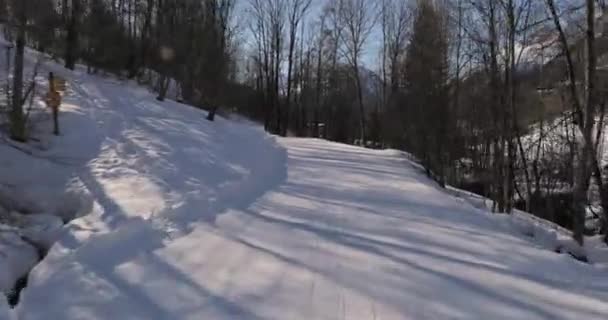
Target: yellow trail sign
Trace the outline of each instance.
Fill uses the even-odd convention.
[[[45,97],[45,101],[48,107],[55,109],[59,107],[61,103],[61,95],[56,91],[51,91],[47,93]]]
[[[55,91],[64,92],[66,91],[67,85],[66,80],[62,78],[56,77],[54,77],[52,81],[52,87],[53,87]]]
[[[56,136],[60,134],[59,127],[59,108],[61,104],[62,97],[60,92],[66,90],[66,83],[65,79],[59,78],[54,76],[54,75],[51,71],[49,74],[49,92],[45,95],[44,99],[48,107],[52,109],[54,128],[53,132]]]

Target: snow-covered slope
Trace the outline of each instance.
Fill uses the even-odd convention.
[[[23,309],[37,308],[40,303],[28,298],[37,292],[48,298],[48,292],[36,289],[46,272],[87,252],[95,252],[89,247],[106,245],[108,251],[94,258],[103,261],[114,254],[122,255],[130,250],[145,251],[154,246],[189,232],[195,222],[214,221],[215,215],[228,205],[257,197],[257,192],[264,189],[266,172],[276,163],[254,161],[257,153],[279,161],[284,153],[263,130],[245,122],[219,119],[212,124],[205,120],[205,114],[191,107],[171,102],[160,103],[145,89],[131,83],[87,75],[83,71],[69,72],[48,61],[40,72],[53,71],[69,80],[69,88],[65,97],[60,120],[63,136],[55,138],[50,135],[50,117],[42,110],[34,110],[32,134],[34,138],[30,145],[18,145],[5,139],[0,145],[1,158],[0,185],[16,211],[28,213],[49,213],[64,217],[66,221],[79,216],[88,215],[69,224],[65,233],[46,258],[30,275],[28,290],[23,292]],[[1,278],[7,277],[7,284],[19,278],[34,258],[23,261],[20,255],[5,261],[5,252],[12,254],[22,250],[16,245],[12,251],[4,250],[9,237],[0,237],[0,267],[9,266],[15,271],[0,270]],[[37,57],[31,52],[28,56],[31,63]],[[104,264],[92,262],[98,269]],[[37,80],[44,85],[44,75]],[[102,240],[116,238],[115,243]]]
[[[284,167],[273,154],[258,153],[251,156],[262,163],[274,158],[275,170],[267,173],[267,193],[250,203],[244,201],[228,206],[211,220],[195,222],[191,232],[175,239],[163,238],[147,220],[121,223],[117,230],[91,239],[80,248],[66,240],[59,243],[48,261],[35,270],[18,313],[21,319],[243,319],[603,319],[608,316],[608,283],[606,271],[545,250],[524,239],[492,216],[450,196],[430,182],[396,152],[367,150],[316,140],[281,139],[280,143],[288,152]]]
[[[209,124],[201,111],[172,102],[159,103],[150,92],[129,83],[86,75],[82,72],[68,73],[51,64],[47,67],[70,80],[62,121],[64,134],[24,153],[8,146],[21,157],[9,161],[15,170],[31,165],[31,179],[20,180],[22,187],[41,180],[41,191],[59,189],[56,195],[65,197],[68,207],[35,191],[30,200],[51,213],[90,214],[70,222],[47,256],[30,274],[28,287],[22,292],[21,303],[10,314],[18,320],[55,319],[492,319],[608,319],[608,271],[553,252],[524,237],[508,223],[441,190],[397,151],[376,151],[311,139],[274,139],[252,124],[222,119]],[[8,317],[4,303],[0,301],[0,320]]]

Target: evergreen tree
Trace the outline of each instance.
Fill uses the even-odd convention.
[[[406,128],[405,143],[423,162],[429,174],[434,174],[439,183],[444,184],[445,175],[444,170],[447,159],[447,141],[449,110],[447,100],[447,38],[445,33],[442,15],[434,5],[427,1],[419,1],[410,44],[407,48],[407,54],[404,68],[405,78],[405,107],[402,120]]]

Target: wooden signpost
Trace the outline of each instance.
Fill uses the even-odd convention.
[[[54,77],[53,80],[53,86],[56,91],[61,92],[65,92],[67,87],[65,79],[57,77]]]
[[[60,92],[64,92],[66,89],[66,83],[65,79],[56,78],[51,71],[49,74],[49,91],[45,97],[45,104],[52,109],[53,117],[54,128],[53,132],[56,136],[60,134],[58,118],[59,108],[62,101],[62,97]]]

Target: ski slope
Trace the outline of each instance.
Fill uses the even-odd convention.
[[[45,190],[68,189],[92,201],[76,209],[87,209],[88,215],[71,222],[42,262],[30,273],[28,286],[21,294],[21,302],[10,312],[0,301],[0,318],[24,320],[55,319],[383,319],[608,319],[608,271],[544,249],[512,228],[508,223],[440,189],[397,151],[375,151],[319,140],[269,137],[262,129],[248,122],[222,119],[210,124],[199,110],[172,102],[159,103],[149,91],[127,82],[87,75],[81,71],[69,73],[49,63],[46,68],[66,77],[70,82],[62,116],[63,136],[52,139],[10,165],[33,167],[32,172],[49,175]]]

